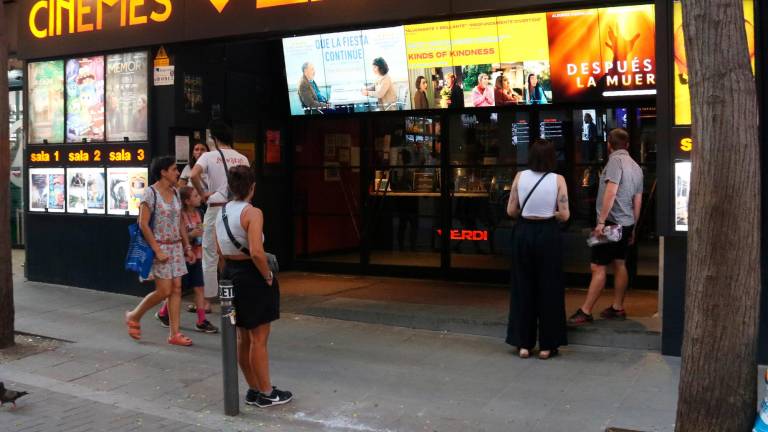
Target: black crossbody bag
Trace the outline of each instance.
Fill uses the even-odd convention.
[[[248,256],[250,256],[250,250],[242,245],[234,236],[231,230],[228,217],[226,210],[227,204],[222,207],[221,213],[224,226],[230,241],[239,251]],[[267,264],[274,276],[278,275],[279,269],[279,264],[276,256],[273,254],[265,252],[267,259]]]

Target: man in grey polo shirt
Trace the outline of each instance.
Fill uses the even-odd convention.
[[[628,281],[628,274],[625,263],[629,247],[635,243],[635,227],[641,211],[643,188],[643,173],[640,167],[631,157],[627,150],[629,146],[629,134],[623,129],[614,129],[609,133],[608,140],[609,159],[605,168],[601,174],[597,201],[597,225],[593,232],[594,236],[602,236],[606,226],[615,225],[623,226],[621,241],[604,243],[592,247],[591,266],[592,277],[587,296],[583,305],[568,320],[568,325],[577,326],[593,322],[592,310],[605,286],[607,275],[607,266],[612,263],[614,271],[614,303],[600,314],[603,319],[626,319],[626,314],[623,304]]]

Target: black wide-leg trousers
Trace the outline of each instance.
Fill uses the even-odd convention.
[[[513,239],[509,321],[506,342],[518,348],[532,350],[536,345],[538,332],[539,350],[552,350],[567,344],[565,309],[562,240],[559,225],[554,219],[546,220],[534,220],[520,219],[514,230]]]

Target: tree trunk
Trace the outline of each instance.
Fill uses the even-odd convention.
[[[6,33],[6,22],[3,1],[0,1],[0,348],[4,348],[14,344],[14,323],[15,315],[14,310],[12,276],[10,228],[10,164],[8,78],[8,39]]]
[[[756,358],[760,279],[760,175],[756,89],[747,48],[742,0],[682,0],[683,18],[692,102],[694,147],[692,153],[692,169],[684,336],[676,432],[724,431],[745,432],[751,430],[755,418],[756,398]]]

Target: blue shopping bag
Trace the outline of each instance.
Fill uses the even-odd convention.
[[[125,269],[137,273],[142,280],[148,279],[153,265],[155,255],[153,250],[144,237],[138,222],[128,226],[129,238],[128,250],[125,261]],[[149,187],[153,194],[154,202],[149,224],[152,229],[154,228],[154,219],[157,201],[157,195],[153,187]]]
[[[768,392],[761,403],[754,426],[752,432],[768,432]],[[766,371],[765,380],[768,387],[768,371]]]

